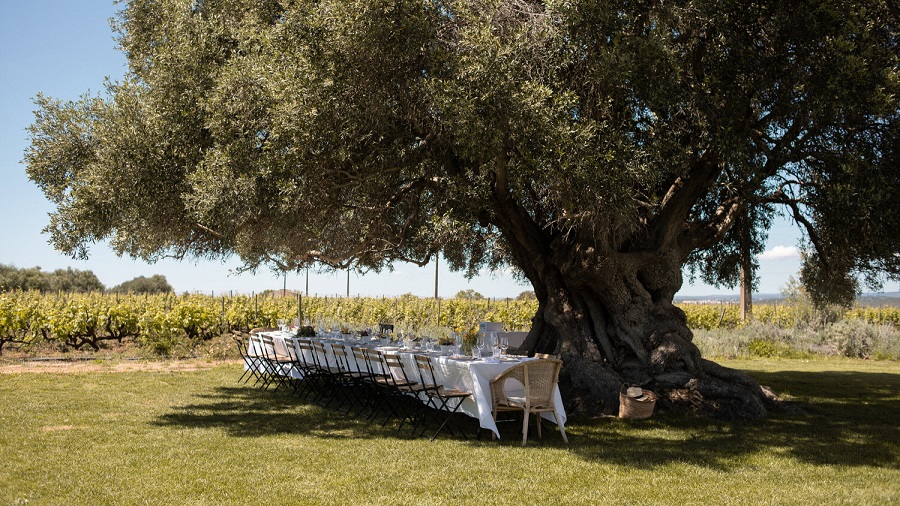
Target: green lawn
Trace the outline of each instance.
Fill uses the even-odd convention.
[[[444,437],[432,442],[366,426],[364,422],[282,395],[239,385],[237,364],[190,372],[29,373],[0,375],[0,504],[113,504],[413,504],[794,504],[899,504],[900,500],[900,368],[897,362],[753,360],[724,362],[747,371],[803,408],[805,413],[777,413],[764,422],[725,422],[680,415],[666,415],[635,423],[609,418],[572,422],[567,429],[572,445],[563,445],[558,433],[550,430],[524,448],[515,443],[515,427],[506,427],[509,437],[502,442],[462,440]]]

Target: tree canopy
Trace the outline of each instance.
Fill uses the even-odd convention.
[[[900,275],[900,181],[898,177],[900,76],[896,9],[886,0],[719,1],[347,0],[237,2],[228,0],[127,0],[115,23],[130,69],[124,80],[108,83],[106,94],[64,103],[41,95],[25,158],[28,173],[56,206],[47,229],[56,248],[83,257],[92,243],[107,239],[119,253],[146,258],[238,255],[250,269],[267,263],[288,270],[312,264],[377,270],[399,260],[424,264],[440,251],[456,269],[513,267],[534,285],[540,308],[527,346],[561,348],[571,372],[578,357],[636,380],[680,367],[693,372],[702,364],[672,298],[681,285],[684,265],[710,283],[735,284],[741,249],[760,252],[774,215],[784,213],[805,232],[804,283],[822,297],[840,300],[857,289],[860,277],[872,285]]]
[[[204,0],[126,1],[116,26],[131,69],[124,81],[108,84],[107,95],[65,104],[42,96],[26,159],[29,175],[58,207],[48,228],[56,247],[80,257],[94,241],[109,238],[118,252],[144,257],[238,254],[251,266],[270,261],[292,268],[309,262],[377,269],[396,259],[424,263],[440,248],[456,267],[515,262],[485,194],[503,190],[538,226],[594,244],[599,250],[679,241],[707,282],[736,282],[734,223],[747,219],[758,251],[773,213],[780,209],[802,226],[810,245],[804,272],[817,289],[850,273],[869,273],[869,281],[898,274],[897,161],[897,21],[887,2],[656,2],[415,1],[235,2]]]

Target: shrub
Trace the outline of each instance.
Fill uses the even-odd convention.
[[[843,355],[847,357],[858,358],[864,358],[869,356],[871,352],[873,339],[871,335],[872,331],[871,325],[857,320],[858,321],[843,321],[833,325],[827,330],[827,334],[828,340],[834,343],[838,351]]]
[[[778,357],[779,358],[799,358],[804,354],[785,343],[777,342],[771,339],[754,339],[748,345],[748,350],[751,356],[766,358]]]

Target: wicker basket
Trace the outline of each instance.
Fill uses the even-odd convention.
[[[657,399],[657,395],[653,392],[648,390],[642,390],[642,395],[636,398],[628,396],[626,392],[628,388],[628,384],[624,384],[620,392],[620,398],[619,417],[627,419],[642,419],[649,418],[653,413]]]

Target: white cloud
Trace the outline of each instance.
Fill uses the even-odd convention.
[[[760,255],[760,259],[765,260],[780,260],[792,258],[800,258],[800,252],[796,246],[782,246],[778,245],[766,251]]]

